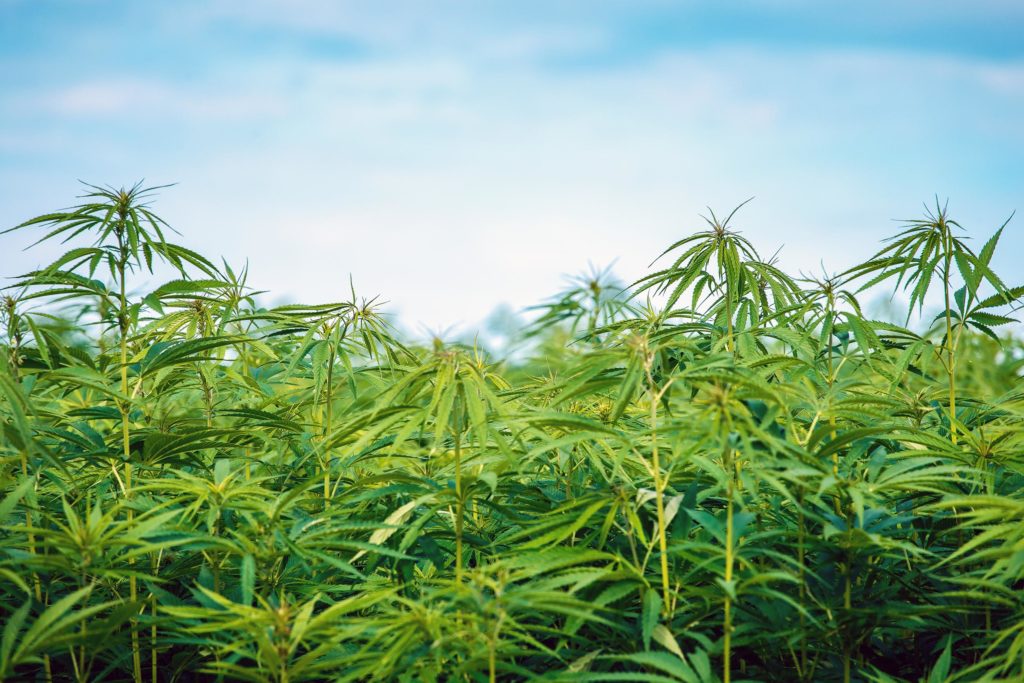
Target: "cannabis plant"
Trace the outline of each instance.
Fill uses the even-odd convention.
[[[627,288],[607,270],[591,270],[541,306],[514,358],[497,358],[483,346],[402,338],[377,299],[355,292],[267,309],[247,273],[167,240],[173,231],[152,208],[156,188],[126,188],[87,186],[83,203],[12,227],[68,243],[68,251],[45,267],[14,276],[0,306],[0,681],[521,681],[1018,681],[1024,679],[1024,349],[1014,317],[1024,290],[992,270],[1002,227],[977,250],[943,205],[910,222],[871,259],[822,276],[789,275],[734,228],[736,211],[669,245],[671,259]],[[886,285],[909,296],[907,316],[873,320],[860,299]]]

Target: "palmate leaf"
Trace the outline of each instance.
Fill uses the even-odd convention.
[[[975,309],[984,309],[993,308],[1005,305],[1012,305],[1024,297],[1024,286],[1018,286],[1009,288],[1002,292],[993,295],[982,300],[976,305]]]
[[[198,295],[209,295],[219,289],[227,288],[230,283],[217,279],[176,279],[159,286],[147,296],[157,301],[173,298],[186,298],[193,299]]]
[[[33,406],[20,383],[16,382],[6,371],[0,374],[0,396],[4,397],[3,417],[10,421],[11,433],[16,434],[19,448],[30,453],[34,449],[33,429],[30,420],[33,416]]]
[[[906,221],[907,229],[888,240],[889,244],[868,261],[850,269],[842,275],[854,278],[869,276],[869,280],[860,287],[862,291],[892,277],[896,278],[895,289],[911,289],[907,318],[916,306],[921,311],[936,274],[940,277],[947,292],[952,286],[951,266],[955,264],[969,281],[973,282],[976,268],[988,273],[988,267],[978,259],[956,232],[963,229],[958,223],[948,217],[947,208],[937,202],[934,210],[928,209],[925,218]]]
[[[25,301],[43,298],[58,301],[90,295],[110,300],[115,296],[102,281],[89,278],[69,271],[59,270],[55,271],[38,271],[24,275],[19,285],[23,287],[33,287],[31,291],[22,296]]]
[[[168,226],[165,222],[146,208],[145,201],[158,190],[169,186],[143,187],[140,182],[130,188],[116,189],[86,184],[87,192],[83,197],[87,202],[65,211],[42,215],[24,222],[4,232],[42,226],[49,230],[38,242],[62,236],[64,243],[83,233],[91,233],[94,239],[94,245],[110,245],[116,242],[136,264],[141,264],[143,245],[152,253],[157,253],[176,266],[181,266],[181,257],[168,250],[163,231]],[[206,260],[195,255],[198,263]]]
[[[144,357],[140,361],[137,368],[140,375],[152,375],[163,369],[180,365],[191,364],[212,359],[208,352],[224,347],[244,343],[245,339],[241,337],[227,336],[172,342],[159,342],[151,346]]]
[[[110,254],[108,250],[94,247],[70,249],[47,266],[40,269],[34,273],[42,278],[51,277],[63,272],[72,272],[83,263],[89,261],[89,278],[93,276],[100,261]]]
[[[6,520],[18,504],[37,483],[34,479],[27,478],[11,490],[10,490],[0,502],[0,520]]]
[[[970,314],[969,319],[980,323],[987,326],[997,326],[1010,324],[1018,321],[1016,319],[984,312],[982,311],[978,311]]]
[[[645,651],[649,649],[652,635],[656,626],[659,622],[663,605],[663,601],[657,591],[648,589],[644,594],[641,618],[641,632]]]
[[[215,428],[181,430],[171,433],[150,432],[145,435],[142,455],[147,462],[155,464],[174,457],[194,453],[208,449],[233,449],[256,441],[242,430]]]
[[[523,530],[503,539],[498,539],[499,542],[508,543],[519,541],[518,547],[527,550],[558,544],[584,527],[589,520],[609,503],[604,500],[599,500],[579,509],[573,514],[567,514],[568,510],[553,512],[548,518],[544,519],[535,527]],[[575,503],[573,509],[579,506]]]
[[[685,658],[681,658],[674,654],[663,652],[646,652],[620,656],[618,659],[658,670],[671,676],[670,680],[681,681],[688,683],[702,683],[713,679],[703,678],[689,665]]]
[[[113,400],[127,402],[130,398],[120,392],[118,388],[107,375],[91,368],[78,366],[76,367],[65,367],[54,370],[47,373],[47,379],[51,381],[57,386],[62,386],[80,389],[89,389]]]
[[[118,601],[79,606],[94,589],[90,586],[86,586],[63,597],[37,615],[32,621],[28,621],[31,604],[27,603],[17,610],[5,624],[0,642],[0,676],[5,678],[14,676],[18,667],[24,664],[39,662],[43,654],[56,651],[75,643],[80,639],[75,627],[97,615],[120,605]],[[128,614],[122,611],[120,617],[121,624],[127,620]],[[108,627],[117,625],[107,623]]]
[[[664,308],[670,310],[689,288],[694,287],[693,300],[695,304],[699,298],[699,292],[706,288],[718,290],[725,299],[738,300],[745,291],[754,291],[755,285],[744,285],[744,279],[757,270],[757,266],[751,266],[749,272],[745,270],[749,264],[760,263],[760,258],[751,243],[737,233],[729,230],[729,224],[739,209],[752,200],[748,199],[737,207],[721,222],[709,208],[710,217],[704,218],[710,229],[704,232],[693,234],[674,243],[660,255],[658,259],[673,251],[683,249],[683,253],[677,257],[672,266],[644,277],[634,283],[637,294],[651,289],[658,293],[671,292]],[[708,270],[713,259],[714,263],[713,272]]]

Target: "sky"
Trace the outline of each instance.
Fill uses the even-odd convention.
[[[792,272],[840,271],[877,251],[880,241],[939,198],[979,245],[1024,202],[1024,3],[1011,1],[875,0],[847,3],[783,0],[736,1],[432,2],[20,0],[0,0],[0,227],[74,203],[83,182],[117,185],[177,183],[159,194],[153,208],[182,234],[178,241],[213,258],[250,266],[250,282],[269,291],[267,303],[339,301],[349,295],[349,276],[362,296],[380,295],[405,327],[419,331],[472,330],[501,303],[519,311],[558,292],[568,275],[611,264],[622,281],[636,280],[668,244],[702,227],[707,206],[721,215],[752,196],[732,225]],[[0,235],[0,277],[14,276],[58,254],[54,245],[25,250],[30,234]],[[1009,222],[995,266],[1009,284],[1024,283],[1024,214]]]

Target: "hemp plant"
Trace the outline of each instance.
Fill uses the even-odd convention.
[[[906,221],[904,231],[887,240],[888,244],[868,261],[850,269],[848,273],[856,277],[871,276],[861,289],[895,277],[897,288],[909,292],[908,321],[915,308],[922,310],[934,279],[938,279],[942,292],[943,310],[936,318],[944,321],[944,330],[937,355],[947,375],[949,436],[953,444],[957,443],[958,421],[956,403],[957,350],[964,326],[969,325],[991,336],[996,336],[989,327],[1014,321],[987,310],[1013,303],[1024,291],[1017,287],[1012,292],[989,266],[1000,236],[1009,219],[997,231],[977,254],[967,245],[962,226],[948,216],[948,204],[940,204],[936,198],[935,209],[927,208],[925,218]],[[996,290],[994,295],[979,302],[979,287],[986,282]],[[954,267],[963,284],[957,288]]]
[[[1016,321],[1024,290],[993,267],[1009,233],[1002,228],[976,251],[943,206],[912,222],[869,261],[817,277],[792,276],[756,248],[756,232],[736,232],[736,211],[669,245],[670,262],[623,287],[609,269],[586,272],[539,307],[515,351],[503,358],[483,345],[409,337],[391,326],[381,299],[347,294],[267,307],[251,273],[169,242],[170,229],[151,207],[155,187],[89,187],[82,204],[19,225],[69,245],[54,263],[14,278],[0,294],[0,680],[418,681],[870,682],[875,683],[1018,681],[1024,677],[1024,572],[1020,558],[1024,487],[1024,345]],[[888,319],[861,306],[865,288],[894,283],[917,312],[940,303],[935,320]]]

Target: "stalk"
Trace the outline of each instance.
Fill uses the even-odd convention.
[[[6,310],[6,320],[8,331],[8,366],[14,381],[19,384],[21,383],[20,368],[21,361],[20,350],[22,339],[22,333],[20,329],[20,320],[16,308],[16,300],[12,297],[6,297],[4,303]]]
[[[827,398],[831,439],[835,440],[837,436],[836,429],[836,420],[833,408],[833,391],[836,375],[836,371],[834,363],[834,345],[833,341],[834,321],[834,303],[833,294],[829,291],[826,310],[826,322],[829,326],[827,360],[828,364],[827,385]],[[832,474],[838,479],[839,475],[839,455],[837,451],[832,453]],[[840,512],[840,504],[838,494],[832,498],[837,516]]]
[[[124,241],[124,226],[127,219],[125,209],[121,208],[119,212],[119,227],[116,231],[118,241],[119,257],[117,263],[117,272],[119,288],[119,306],[118,315],[120,359],[121,395],[128,397],[127,357],[128,311],[126,293],[126,280],[125,276],[128,257],[128,251]],[[124,464],[124,492],[126,499],[130,498],[132,487],[132,471],[130,459],[130,434],[129,425],[130,409],[126,397],[121,403],[122,445]],[[137,628],[137,618],[132,618],[131,623],[131,638],[133,673],[135,683],[142,683],[141,655]],[[129,577],[130,600],[134,603],[138,598],[137,578],[133,575]],[[133,521],[134,514],[130,506],[127,510],[129,527]],[[134,558],[130,558],[128,563],[134,566]]]
[[[331,347],[327,372],[326,393],[326,410],[325,421],[323,427],[323,437],[325,440],[329,433],[333,419],[332,391],[333,377],[333,373],[336,357],[336,347],[332,346]],[[325,462],[323,476],[324,506],[325,510],[330,507],[331,484],[330,465],[331,467],[331,456],[329,450],[324,453]]]
[[[656,391],[652,371],[653,356],[646,348],[645,367],[648,383],[648,393],[650,401],[650,418],[652,445],[652,474],[654,481],[658,530],[663,599],[663,608],[666,614],[672,614],[672,604],[670,600],[670,589],[667,544],[666,522],[664,506],[664,491],[667,486],[667,481],[661,477],[661,472],[657,431],[657,405],[664,393],[664,388],[660,391]]]
[[[36,554],[35,537],[33,531],[33,523],[31,511],[27,509],[25,510],[28,547],[29,554],[34,558]],[[38,573],[33,571],[32,575],[33,583],[33,592],[38,603],[43,604],[43,597],[41,587],[41,582]],[[52,675],[51,663],[49,655],[44,655],[43,658],[45,673],[47,683],[52,683],[53,678]],[[27,479],[29,475],[27,456],[23,449],[20,455],[22,474]]]
[[[566,465],[564,469],[565,485],[565,494],[567,503],[573,498],[572,493],[572,481],[571,481],[573,470],[573,465],[572,456],[576,449],[573,450],[568,457]],[[571,537],[575,540],[575,532]]]
[[[157,629],[157,600],[155,594],[150,594],[152,623],[150,631],[151,683],[158,683],[158,667],[157,650],[158,646]],[[160,554],[155,554],[150,554],[152,572],[155,577],[158,574],[160,561]]]
[[[727,515],[725,559],[725,580],[727,584],[732,581],[734,560],[733,551],[733,535],[734,531],[733,522],[733,479],[731,470],[732,464],[731,452],[727,445],[726,468],[728,472],[727,495]],[[731,636],[732,626],[731,599],[727,593],[724,603],[724,612],[723,679],[724,683],[730,683],[731,677]]]
[[[490,638],[488,640],[488,679],[489,683],[496,683],[496,652],[497,646],[500,636],[502,625],[506,615],[503,609],[500,610]],[[498,592],[496,589],[496,596]]]
[[[956,415],[956,391],[955,384],[956,362],[956,352],[952,332],[952,313],[950,307],[950,272],[952,256],[952,237],[948,229],[946,229],[945,241],[946,245],[945,264],[943,281],[944,289],[946,333],[945,343],[947,358],[946,366],[948,375],[949,389],[948,395],[950,424],[950,437],[953,445],[957,445],[957,433],[955,425]]]
[[[807,600],[807,591],[805,557],[806,551],[805,547],[806,523],[803,509],[804,493],[802,487],[798,494],[798,560],[799,582],[799,594],[801,607],[805,607]],[[806,680],[807,672],[807,647],[806,618],[802,610],[799,616],[800,629],[799,666],[799,672],[801,680]]]
[[[601,287],[595,279],[590,285],[592,297],[592,308],[588,317],[588,335],[593,341],[593,336],[597,326],[599,313],[600,297]]]
[[[848,555],[846,564],[844,568],[844,609],[848,615],[852,608],[851,593],[850,558]],[[843,648],[843,679],[844,683],[850,683],[851,679],[851,654],[848,642]]]
[[[722,240],[725,234],[724,229],[722,225],[718,239],[719,243],[717,256],[719,277],[724,284],[724,293],[727,317],[727,335],[726,340],[728,353],[734,353],[734,335],[733,320],[732,297],[733,293],[729,287],[729,283],[728,271],[725,263],[726,255],[725,251],[722,247]]]
[[[723,467],[727,475],[726,490],[727,499],[726,522],[725,563],[724,579],[727,584],[732,581],[734,565],[734,554],[733,550],[734,540],[734,468],[732,451],[729,445],[727,432],[723,452]],[[723,683],[731,683],[731,658],[732,600],[727,592],[724,600],[723,611]],[[729,432],[732,431],[731,417],[726,415]]]
[[[238,345],[239,355],[239,359],[242,365],[242,376],[246,378],[250,377],[250,368],[246,351],[246,346],[244,342]],[[246,482],[251,481],[251,467],[250,450],[247,446],[244,451],[245,464],[244,469]],[[241,323],[236,323],[237,331],[237,335],[245,337],[248,333]]]
[[[158,674],[157,645],[158,642],[156,621],[157,617],[157,601],[155,595],[151,595],[151,614],[153,621],[150,634],[151,644],[151,683],[158,683]]]
[[[833,336],[835,320],[833,295],[829,291],[828,298],[828,302],[826,310],[826,322],[829,327],[827,338],[828,350],[827,356],[828,368],[827,382],[828,390],[828,401],[829,421],[831,429],[830,436],[834,441],[836,437],[836,421],[833,409],[833,395],[832,393],[835,381],[834,354],[834,349]],[[834,455],[834,475],[838,476],[838,456]]]
[[[206,426],[208,429],[213,427],[213,389],[200,366],[199,374],[203,396]]]
[[[77,662],[76,662],[73,648],[69,648],[75,671],[76,679],[80,681],[87,681],[87,676],[91,667],[87,665],[85,645],[87,633],[87,620],[82,620],[79,629],[80,638],[83,644],[79,646],[79,652]],[[87,582],[87,573],[83,569],[78,576],[79,589],[84,588]]]
[[[725,294],[726,299],[727,321],[727,349],[729,353],[734,353],[734,337],[733,320],[732,301],[731,296],[732,292],[727,288]]]
[[[454,436],[455,476],[456,511],[455,524],[456,546],[456,582],[461,585],[463,578],[463,506],[461,480],[461,420],[458,420]]]
[[[847,550],[844,568],[844,583],[843,604],[848,623],[852,609],[852,599],[851,595],[852,583],[852,569],[853,555],[852,551]],[[851,677],[851,652],[852,650],[851,639],[847,637],[843,647],[843,679],[844,683],[850,683]],[[847,512],[847,529],[852,528],[854,521],[852,511],[848,505]]]

